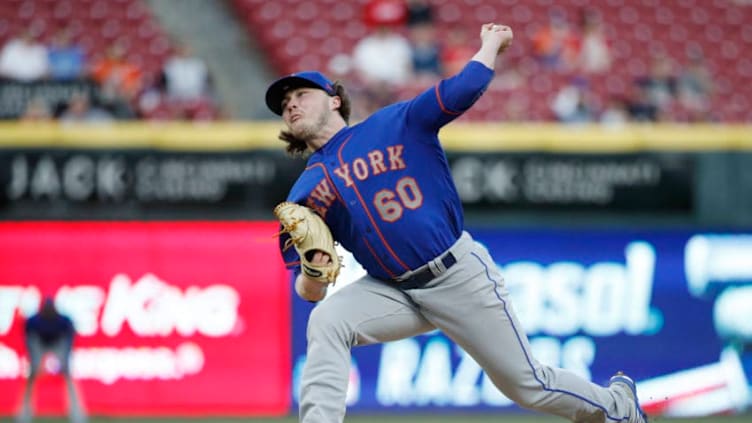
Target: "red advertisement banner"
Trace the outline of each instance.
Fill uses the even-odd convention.
[[[58,308],[72,319],[77,331],[71,362],[71,371],[86,412],[95,415],[226,415],[285,415],[290,410],[290,281],[277,250],[276,223],[238,222],[9,222],[0,225],[0,415],[17,413],[29,364],[23,333],[24,320],[36,311],[43,297],[52,296]],[[36,387],[33,403],[39,415],[63,415],[66,411],[64,383],[48,357]]]

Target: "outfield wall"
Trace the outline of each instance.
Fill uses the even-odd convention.
[[[468,218],[494,224],[531,220],[537,223],[604,220],[609,224],[662,222],[723,227],[752,227],[752,130],[747,126],[679,125],[633,125],[618,130],[592,126],[453,124],[446,127],[440,134]],[[270,219],[273,206],[283,198],[305,164],[302,160],[287,160],[277,137],[279,123],[122,124],[98,126],[5,124],[0,127],[0,220],[71,219],[167,220],[178,219]]]
[[[305,319],[313,306],[296,298],[278,255],[271,207],[282,200],[304,163],[285,159],[276,138],[279,124],[130,124],[91,127],[0,124],[0,349],[0,416],[16,411],[28,362],[23,348],[22,325],[45,294],[54,296],[58,305],[72,316],[80,335],[75,344],[73,371],[89,412],[96,415],[260,416],[294,414],[299,370],[304,357]],[[504,273],[508,288],[539,360],[567,368],[601,384],[618,368],[638,378],[644,403],[653,415],[698,415],[740,412],[749,408],[752,373],[752,315],[748,314],[752,293],[752,137],[748,126],[631,126],[619,131],[590,127],[466,125],[457,122],[441,133],[471,231],[487,246]],[[442,334],[431,333],[409,340],[354,350],[349,401],[352,413],[429,411],[508,412],[517,408],[497,392],[469,357]],[[58,377],[43,377],[36,398],[41,414],[63,414],[62,383]],[[349,258],[337,289],[358,278],[359,266]],[[54,376],[57,366],[50,360],[44,370]]]

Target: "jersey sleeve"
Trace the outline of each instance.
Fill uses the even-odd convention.
[[[443,126],[460,116],[474,104],[483,95],[495,72],[477,61],[470,61],[458,74],[443,80],[411,100],[408,109],[407,118],[410,123],[415,124],[438,131]]]

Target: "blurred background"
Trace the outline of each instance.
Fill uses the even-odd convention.
[[[305,321],[313,306],[296,298],[279,256],[272,207],[282,200],[306,163],[286,158],[277,135],[282,123],[265,107],[263,96],[270,81],[296,71],[317,69],[344,83],[353,99],[353,123],[391,102],[408,99],[458,71],[477,50],[480,25],[489,21],[510,25],[516,35],[512,47],[498,60],[495,78],[475,106],[440,133],[466,214],[466,226],[488,247],[503,272],[537,358],[570,369],[601,385],[618,369],[637,379],[641,402],[652,417],[734,421],[752,421],[752,57],[752,1],[737,0],[1,0],[0,5],[0,383],[0,416],[11,420],[19,414],[30,365],[23,325],[48,297],[76,328],[69,371],[82,408],[91,420],[121,419],[292,420],[296,413],[299,370],[305,359]],[[353,351],[348,404],[353,421],[440,419],[444,421],[538,421],[499,393],[469,356],[439,332]],[[59,359],[45,356],[30,404],[38,416],[57,421],[68,418],[70,397]],[[363,271],[344,250],[346,265],[337,288],[356,280]]]

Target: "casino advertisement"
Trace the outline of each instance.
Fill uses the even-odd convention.
[[[518,317],[529,336],[533,352],[540,362],[570,370],[597,384],[605,384],[616,371],[623,370],[637,381],[640,402],[649,414],[671,416],[699,416],[740,413],[752,404],[752,234],[691,232],[679,230],[537,230],[481,229],[473,231],[475,238],[487,246],[504,275]],[[350,413],[366,412],[457,411],[521,411],[497,390],[474,360],[442,333],[435,331],[417,337],[380,345],[354,347],[347,399]],[[305,322],[313,306],[296,298],[293,322],[293,397],[297,402],[300,372],[305,359]],[[336,289],[364,274],[348,256]],[[500,351],[515,346],[499,344]]]
[[[0,415],[13,415],[19,407],[29,362],[23,339],[24,319],[37,310],[42,298],[53,297],[59,310],[71,318],[77,331],[71,362],[72,374],[86,410],[91,415],[131,416],[136,415],[194,416],[199,415],[286,415],[290,407],[290,291],[285,270],[276,248],[277,223],[225,222],[7,222],[0,225]],[[44,360],[35,390],[36,412],[41,415],[65,415],[65,389],[54,354]]]

